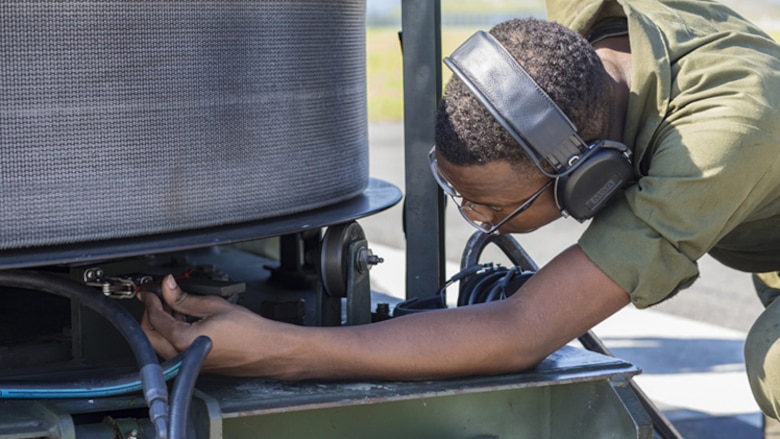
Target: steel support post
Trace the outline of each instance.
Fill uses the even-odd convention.
[[[406,271],[406,298],[421,297],[432,294],[445,279],[444,230],[444,196],[435,183],[428,167],[427,155],[434,142],[435,117],[441,92],[440,0],[402,0],[402,30],[404,102],[405,168],[405,189],[404,224],[407,248]]]

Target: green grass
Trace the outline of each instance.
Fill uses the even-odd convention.
[[[403,96],[402,59],[398,36],[398,29],[393,27],[373,27],[367,29],[366,42],[367,47],[368,107],[368,116],[370,121],[400,121],[403,117]],[[442,31],[442,54],[449,54],[475,31],[475,28],[456,27],[447,29]],[[443,67],[442,72],[444,85],[448,81],[451,74],[447,68]]]
[[[367,29],[367,71],[368,117],[371,122],[384,121],[403,121],[403,95],[402,62],[401,52],[398,37],[398,29],[394,27],[372,27]],[[442,30],[442,54],[446,55],[450,53],[476,30],[475,28],[451,27]],[[442,67],[443,85],[449,80],[451,74],[447,67]],[[780,41],[780,32],[769,33],[776,41]]]
[[[483,14],[487,11],[494,13],[509,13],[518,14],[522,12],[533,11],[543,11],[546,3],[542,0],[471,0],[467,1],[441,1],[441,10],[442,14],[454,13],[455,14]]]
[[[397,121],[403,119],[403,95],[402,62],[400,47],[398,37],[398,29],[387,27],[380,28],[368,28],[366,36],[367,56],[367,72],[368,116],[370,121]]]

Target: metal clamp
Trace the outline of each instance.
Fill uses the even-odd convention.
[[[99,288],[105,296],[116,299],[130,299],[134,298],[140,285],[150,283],[154,280],[151,276],[145,275],[118,277],[105,276],[104,270],[99,267],[94,267],[85,270],[83,274],[83,280],[86,285]]]

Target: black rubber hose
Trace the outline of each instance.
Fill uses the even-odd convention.
[[[211,339],[205,336],[199,336],[193,342],[182,354],[182,362],[179,373],[174,382],[171,394],[169,439],[187,439],[187,425],[189,408],[194,387],[201,367],[212,346]]]
[[[77,300],[108,320],[122,335],[129,344],[139,366],[145,399],[149,408],[150,419],[155,427],[158,439],[166,439],[168,430],[168,394],[162,369],[152,346],[136,319],[124,308],[112,300],[92,288],[64,277],[41,272],[12,270],[0,271],[0,286],[10,287],[41,291]]]

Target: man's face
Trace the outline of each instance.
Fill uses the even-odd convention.
[[[550,179],[537,172],[533,172],[530,176],[521,173],[505,161],[498,161],[480,165],[460,166],[450,163],[435,151],[436,165],[440,173],[457,191],[463,197],[461,213],[473,222],[489,222],[495,225],[504,220],[523,206],[527,208],[509,220],[498,229],[498,233],[528,233],[561,217],[561,213],[556,204]]]

